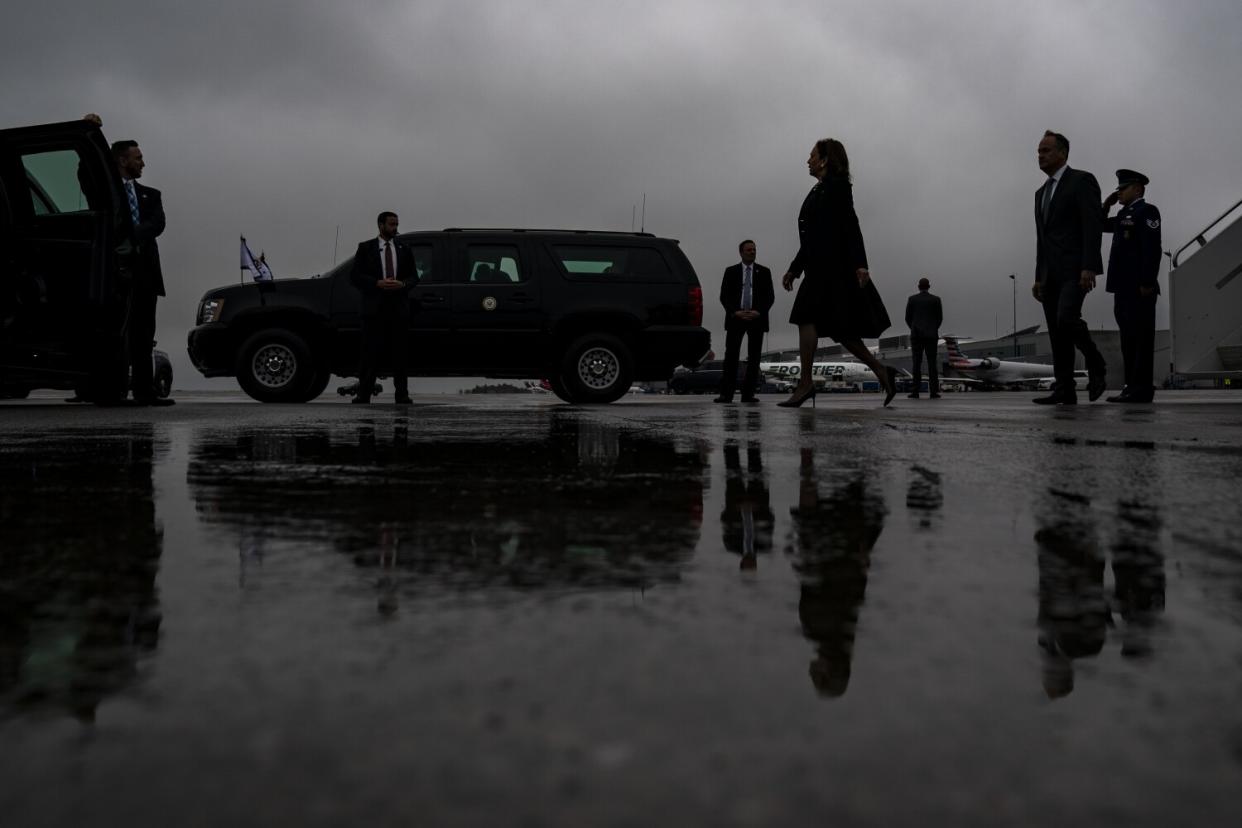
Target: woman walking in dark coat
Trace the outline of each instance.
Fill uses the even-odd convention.
[[[807,161],[810,174],[819,180],[805,199],[798,218],[800,250],[781,281],[788,292],[805,270],[806,278],[796,296],[789,322],[798,325],[801,368],[798,384],[790,398],[777,405],[796,408],[815,396],[816,391],[811,372],[819,337],[832,337],[875,373],[885,391],[884,406],[888,405],[896,394],[895,371],[882,365],[861,340],[877,337],[891,325],[886,309],[870,277],[862,235],[853,205],[848,156],[841,142],[830,138],[816,142]]]

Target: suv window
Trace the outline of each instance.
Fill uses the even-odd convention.
[[[577,245],[553,245],[553,252],[571,277],[619,277],[655,281],[670,281],[671,277],[667,263],[656,249],[644,247]]]
[[[89,206],[79,178],[80,157],[75,150],[65,149],[25,154],[21,158],[29,186],[34,215],[42,215],[86,211]]]
[[[523,281],[519,264],[519,255],[517,245],[508,245],[471,244],[467,246],[466,252],[467,258],[465,273],[467,282],[478,284],[511,284]]]

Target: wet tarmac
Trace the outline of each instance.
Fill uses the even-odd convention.
[[[216,395],[183,395],[173,409],[94,409],[44,398],[0,405],[0,825],[776,825],[1237,825],[1242,817],[1242,534],[1238,479],[1242,458],[1242,394],[1179,392],[1148,406],[1085,405],[1053,411],[1029,405],[1030,394],[965,394],[880,408],[876,395],[826,397],[816,409],[713,405],[708,398],[636,397],[596,409],[565,406],[546,396],[417,396],[413,406],[263,406]]]

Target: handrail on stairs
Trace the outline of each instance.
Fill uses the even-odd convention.
[[[1242,198],[1206,227],[1199,233],[1174,253],[1171,260],[1171,269],[1175,269],[1178,265],[1180,255],[1188,248],[1197,243],[1200,248],[1207,245],[1206,234],[1235,210],[1242,205]]]

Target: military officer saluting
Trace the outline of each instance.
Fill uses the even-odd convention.
[[[1132,170],[1121,169],[1117,171],[1118,188],[1103,201],[1104,231],[1114,234],[1107,269],[1106,291],[1114,295],[1114,311],[1119,330],[1125,373],[1125,386],[1119,395],[1107,398],[1110,403],[1149,403],[1154,397],[1153,364],[1156,301],[1160,292],[1158,281],[1161,252],[1161,218],[1158,209],[1144,199],[1148,177]],[[1109,218],[1110,207],[1119,202],[1123,207],[1115,217]]]

